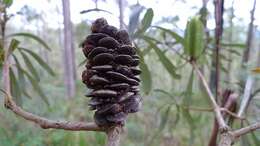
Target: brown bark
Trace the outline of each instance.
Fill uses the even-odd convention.
[[[228,110],[229,111],[234,112],[234,109],[236,105],[236,102],[238,95],[231,92],[232,91],[226,90],[223,94],[222,107],[227,110],[226,112],[223,112],[222,115],[224,119],[227,118],[228,114],[227,113]],[[211,134],[211,135],[208,146],[217,146],[217,139],[219,130],[219,126],[216,118],[214,121],[213,128]]]
[[[215,41],[216,53],[215,57],[216,63],[215,69],[216,67],[216,74],[215,79],[216,77],[216,83],[215,94],[217,102],[219,101],[218,96],[218,95],[220,92],[219,81],[220,83],[220,53],[222,36],[223,28],[223,22],[224,0],[215,0],[215,19],[216,23],[215,34]]]
[[[6,30],[6,26],[8,19],[7,13],[5,7],[3,11],[2,10],[3,15],[2,13],[1,17],[0,21],[1,19],[0,25],[1,23],[1,41],[0,43],[2,48],[6,50],[4,50],[5,56],[3,66],[3,75],[2,73],[3,81],[3,88],[7,94],[11,95],[9,94],[11,93],[10,78],[9,73],[10,69],[10,66],[9,51],[7,50],[5,37],[7,36],[5,36]]]
[[[211,70],[210,79],[210,87],[212,91],[214,91],[217,102],[219,102],[218,95],[220,92],[219,82],[220,78],[220,63],[219,56],[221,47],[221,43],[223,28],[223,20],[224,4],[224,0],[214,0],[215,8],[215,21],[216,25],[215,32],[215,49],[213,55],[212,64],[212,68],[215,68]]]
[[[62,0],[63,7],[64,25],[64,79],[66,88],[67,96],[68,97],[70,98],[74,96],[75,94],[76,87],[75,82],[75,78],[76,74],[75,69],[75,56],[73,44],[72,31],[72,26],[70,12],[70,1],[68,0]]]
[[[42,128],[45,129],[49,129],[51,128],[56,129],[60,129],[74,131],[104,131],[104,129],[100,127],[99,127],[94,123],[77,122],[63,121],[55,121],[44,118],[33,114],[24,110],[20,107],[14,102],[13,101],[9,95],[5,95],[10,97],[6,97],[5,104],[6,107],[14,112],[16,115],[21,117],[25,119],[26,120],[33,122],[38,125]]]
[[[120,126],[113,126],[115,127],[111,127],[107,129],[107,136],[108,140],[107,141],[107,145],[105,146],[119,146],[120,144],[120,135],[122,131],[122,127]]]

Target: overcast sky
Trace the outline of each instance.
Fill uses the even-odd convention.
[[[139,3],[147,8],[153,8],[155,16],[154,17],[154,22],[161,20],[162,17],[173,16],[178,15],[180,19],[178,23],[177,23],[180,28],[184,28],[189,17],[193,16],[199,10],[193,7],[200,8],[202,4],[202,0],[186,0],[186,3],[184,3],[180,0],[139,0]],[[119,13],[118,7],[115,0],[106,0],[106,2],[99,1],[98,7],[105,10],[109,11],[113,13],[113,15],[108,14],[101,12],[94,12],[86,14],[80,14],[80,11],[93,8],[96,6],[92,0],[71,0],[71,16],[73,23],[79,23],[84,20],[93,20],[99,17],[104,17],[108,19],[109,23],[118,26],[119,22],[118,17]],[[63,23],[62,15],[57,15],[56,10],[57,5],[62,12],[61,0],[49,0],[50,2],[46,0],[14,0],[14,5],[11,7],[10,11],[14,13],[16,12],[25,5],[27,5],[35,9],[39,12],[44,11],[46,15],[44,17],[49,26],[54,28],[58,27],[58,22]],[[236,23],[244,23],[246,26],[249,22],[250,18],[250,11],[252,8],[253,0],[235,0],[235,6],[234,4],[235,12],[235,16],[238,18],[242,18],[242,21],[238,19],[233,20]],[[127,25],[130,11],[129,5],[136,4],[137,0],[126,0],[127,6],[125,9],[125,22]],[[260,14],[260,1],[258,1],[256,8],[255,24],[260,26],[260,16],[257,14]],[[24,26],[20,16],[13,18],[12,22],[15,22],[17,27],[18,26],[22,27],[31,27],[28,23]],[[211,0],[208,5],[208,9],[212,12],[215,11]],[[225,0],[225,7],[227,8],[231,6],[232,0]],[[209,21],[208,25],[212,30],[214,27],[214,21]]]

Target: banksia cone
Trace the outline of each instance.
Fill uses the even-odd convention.
[[[141,99],[138,87],[140,80],[137,76],[142,72],[137,67],[139,63],[139,58],[136,53],[136,49],[132,46],[128,33],[124,30],[120,30],[108,24],[104,18],[100,18],[93,23],[91,29],[92,33],[88,36],[86,38],[82,46],[84,54],[88,60],[86,66],[86,70],[83,71],[82,76],[83,83],[92,90],[86,97],[91,97],[89,104],[91,110],[95,110],[94,118],[97,125],[101,126],[122,125],[125,123],[128,113],[133,113],[139,111]]]

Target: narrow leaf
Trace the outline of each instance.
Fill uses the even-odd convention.
[[[226,51],[230,51],[229,52],[234,54],[238,56],[241,56],[241,53],[238,51],[234,49],[229,49]]]
[[[9,47],[7,51],[7,55],[8,57],[11,53],[12,54],[13,51],[17,48],[20,43],[18,40],[14,39],[12,39],[10,43]]]
[[[161,30],[166,33],[167,33],[173,37],[176,41],[177,42],[181,44],[182,45],[184,45],[184,38],[177,33],[173,31],[172,31],[169,29],[164,28],[159,26],[153,26],[156,28]]]
[[[51,75],[54,76],[55,74],[53,70],[51,68],[46,62],[42,60],[42,58],[32,51],[25,48],[18,48],[24,50],[25,51],[31,55],[39,64],[40,65]]]
[[[15,99],[15,101],[19,104],[17,105],[21,105],[22,103],[21,95],[21,91],[19,85],[19,84],[16,78],[12,68],[10,68],[10,76],[11,90],[11,94]]]
[[[22,68],[17,58],[13,53],[12,55],[13,57],[17,67],[18,79],[18,80],[20,87],[21,91],[26,97],[31,98],[31,96],[27,93],[26,88],[26,82],[25,77],[23,73]]]
[[[38,82],[39,80],[40,82],[40,78],[35,68],[31,62],[29,58],[24,52],[20,51],[21,54],[27,67],[32,74]]]
[[[29,73],[22,69],[21,68],[22,71],[28,79],[32,85],[32,86],[34,89],[46,104],[49,105],[49,102],[47,98],[41,88],[38,83]]]
[[[182,101],[182,105],[186,106],[187,107],[189,106],[191,101],[192,101],[193,84],[194,76],[194,71],[192,70],[190,75],[189,80],[187,84],[187,87],[184,95],[185,95]]]
[[[192,146],[193,145],[195,133],[194,132],[196,127],[195,126],[194,121],[189,111],[190,110],[184,109],[182,109],[182,114],[185,119],[188,123],[190,128],[190,135],[189,146]]]
[[[182,101],[182,105],[186,107],[189,107],[192,100],[193,85],[194,75],[194,71],[192,70],[190,75],[188,83],[187,82],[187,87],[184,95],[185,95]],[[190,138],[189,145],[192,145],[194,138],[194,132],[195,126],[194,121],[192,117],[188,108],[183,108],[182,111],[182,113],[185,119],[188,123],[190,128]]]
[[[169,118],[169,114],[171,109],[171,106],[168,106],[165,111],[161,114],[161,120],[159,128],[160,131],[162,131],[165,127],[167,123]]]
[[[142,18],[141,26],[139,30],[139,33],[142,33],[146,31],[150,26],[151,25],[154,14],[152,8],[151,8],[147,9],[147,10],[145,14],[143,20]]]
[[[101,9],[97,8],[93,8],[95,9],[89,9],[81,11],[80,14],[83,14],[93,12],[103,12],[107,13],[112,14],[112,13],[106,10]]]
[[[47,44],[46,42],[45,42],[39,37],[33,34],[24,32],[20,32],[22,33],[17,33],[11,34],[8,36],[6,37],[20,37],[18,36],[22,37],[26,37],[34,40],[44,46],[44,48],[45,48],[50,51],[51,49]]]
[[[162,89],[155,89],[154,92],[158,92],[163,94],[169,97],[173,100],[174,100],[174,102],[177,106],[178,104],[178,103],[176,99],[175,100],[175,96],[174,96],[170,93]]]
[[[155,51],[159,58],[159,59],[164,66],[168,72],[172,77],[172,78],[176,79],[180,79],[181,76],[178,74],[177,74],[175,70],[176,70],[176,68],[172,63],[165,55],[153,42],[149,40],[145,40],[149,43],[150,47],[152,47]]]
[[[142,87],[143,91],[145,94],[149,94],[152,88],[152,80],[151,73],[146,63],[145,62],[143,54],[140,50],[141,49],[137,48],[138,51],[137,52],[140,57],[140,64],[139,66],[142,72],[140,76],[142,82],[140,83],[142,83]]]
[[[222,43],[221,45],[224,47],[228,47],[241,48],[245,48],[246,46],[246,44],[238,43]]]

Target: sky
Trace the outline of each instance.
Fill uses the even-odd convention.
[[[173,16],[178,15],[180,19],[177,24],[181,29],[184,29],[187,21],[190,17],[195,15],[199,11],[194,7],[200,8],[202,4],[202,0],[185,0],[186,3],[181,2],[184,0],[139,0],[139,3],[147,8],[153,8],[155,16],[154,17],[153,23],[160,21],[162,17]],[[113,15],[102,12],[93,12],[85,14],[80,14],[80,11],[95,8],[95,3],[91,0],[70,0],[71,8],[71,17],[72,21],[76,24],[86,20],[94,20],[100,17],[105,17],[111,25],[119,26],[119,20],[118,18],[119,12],[116,0],[106,0],[106,2],[100,1],[98,4],[98,8],[110,11]],[[11,13],[15,13],[19,10],[25,5],[27,5],[37,10],[39,13],[43,11],[45,13],[44,18],[47,23],[48,21],[48,27],[56,28],[61,26],[63,19],[61,14],[57,14],[57,7],[61,13],[62,11],[62,5],[61,0],[14,0],[14,4],[9,10]],[[234,24],[244,23],[246,25],[250,22],[250,11],[252,8],[253,0],[234,0],[235,17]],[[36,27],[29,24],[24,24],[20,15],[13,18],[12,22],[16,24],[17,27],[27,27],[33,29],[38,29]],[[137,3],[137,0],[124,0],[127,5],[124,12],[125,14],[124,20],[127,25],[130,12],[129,6]],[[255,19],[255,24],[260,28],[260,16],[256,14],[260,14],[260,1],[258,1],[256,6]],[[211,18],[208,23],[208,27],[212,30],[215,26],[215,22]],[[209,11],[214,12],[213,0],[210,0],[208,7]],[[230,7],[232,3],[232,0],[225,0],[225,6],[226,8]],[[215,16],[210,16],[208,17],[213,18]]]

